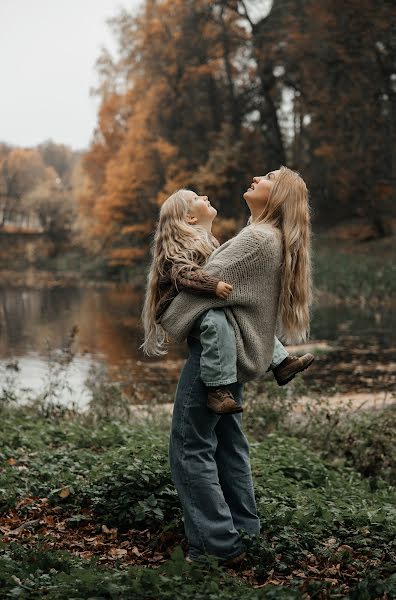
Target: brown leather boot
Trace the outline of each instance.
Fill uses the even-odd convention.
[[[246,552],[244,550],[243,552],[232,558],[225,561],[221,563],[221,565],[227,568],[234,568],[239,566],[244,560],[246,556]]]
[[[285,385],[294,378],[297,373],[302,371],[309,367],[314,360],[314,356],[310,352],[300,357],[292,356],[290,355],[283,360],[278,366],[273,369],[273,372],[279,386]]]
[[[231,414],[236,413],[244,411],[243,410],[242,406],[237,403],[234,398],[233,395],[229,389],[225,387],[213,388],[215,387],[207,387],[208,392],[207,407],[217,414],[221,415],[224,414]]]
[[[246,552],[244,551],[236,556],[235,556],[230,559],[222,560],[224,559],[219,559],[219,564],[224,567],[229,568],[233,568],[237,567],[243,562],[246,557]],[[191,564],[196,561],[192,560],[188,554],[185,557],[185,561]]]

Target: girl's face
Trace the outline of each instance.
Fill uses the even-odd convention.
[[[259,210],[263,210],[267,201],[275,181],[281,170],[270,171],[267,175],[260,177],[254,177],[251,185],[243,195],[243,196],[252,212],[252,209]]]
[[[194,191],[189,191],[188,194],[189,209],[187,218],[190,225],[191,224],[202,225],[212,223],[217,214],[217,211],[210,203],[207,196],[198,196]]]

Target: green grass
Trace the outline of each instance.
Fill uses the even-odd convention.
[[[337,598],[376,599],[388,589],[388,599],[396,596],[396,488],[379,478],[373,490],[372,481],[344,462],[338,464],[312,449],[309,438],[299,439],[293,434],[255,430],[255,439],[250,434],[252,470],[262,534],[259,538],[243,535],[248,549],[247,568],[256,584],[271,580],[281,584],[254,589],[247,577],[229,578],[215,562],[190,570],[182,557],[182,551],[177,542],[183,535],[182,510],[170,477],[167,457],[168,429],[166,424],[161,427],[130,425],[116,421],[95,423],[78,418],[44,418],[19,409],[3,411],[0,436],[3,464],[0,474],[1,514],[5,515],[23,498],[32,497],[31,503],[18,508],[18,513],[28,520],[35,498],[49,498],[49,506],[75,519],[74,526],[78,531],[80,510],[85,507],[92,509],[97,525],[115,526],[120,531],[151,529],[151,549],[164,531],[172,531],[175,536],[168,547],[173,556],[158,569],[136,567],[124,568],[116,563],[114,568],[103,567],[94,560],[82,560],[71,554],[47,550],[44,536],[39,535],[28,542],[2,544],[0,548],[0,580],[6,597],[39,598],[167,598],[176,595],[181,597],[244,598]],[[58,493],[66,485],[71,493],[63,499]],[[375,429],[371,428],[369,435],[375,435]]]
[[[2,597],[32,599],[46,598],[54,600],[106,599],[157,600],[172,600],[176,597],[185,600],[193,598],[197,600],[239,600],[243,598],[247,600],[273,599],[282,600],[302,600],[303,596],[298,590],[279,588],[273,584],[264,589],[255,589],[243,582],[226,574],[213,563],[209,561],[206,569],[185,563],[180,547],[174,551],[170,560],[157,570],[138,567],[131,567],[122,570],[118,568],[111,569],[100,566],[93,560],[82,560],[64,552],[49,552],[44,549],[27,550],[14,543],[7,546],[0,543],[0,586],[4,592]]]
[[[394,246],[394,239],[387,239],[381,242],[377,241],[363,243],[355,242],[348,243],[330,239],[323,235],[314,237],[312,251],[314,285],[318,290],[334,294],[344,301],[369,301],[381,303],[390,300],[396,291],[396,264]]]

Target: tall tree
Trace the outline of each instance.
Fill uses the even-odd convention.
[[[91,181],[91,188],[82,199],[82,205],[92,211],[95,221],[92,231],[106,242],[107,257],[114,263],[125,264],[147,253],[149,236],[160,203],[177,188],[195,185],[199,169],[208,161],[210,153],[225,123],[229,123],[230,144],[236,143],[241,123],[235,82],[239,71],[232,62],[246,33],[236,24],[236,15],[222,13],[218,6],[200,0],[147,2],[138,16],[133,18],[124,12],[112,21],[120,46],[120,59],[117,65],[107,55],[101,58],[100,71],[107,83],[100,83],[98,90],[103,96],[99,125],[94,142],[85,159],[86,170]]]
[[[262,54],[280,74],[279,83],[292,91],[294,116],[297,123],[294,145],[294,162],[307,176],[322,219],[333,221],[360,214],[370,219],[379,235],[387,233],[386,210],[381,194],[395,186],[394,158],[396,146],[394,115],[395,108],[396,42],[392,27],[394,8],[390,2],[379,0],[336,2],[328,0],[318,3],[313,0],[275,0],[271,12],[259,25],[257,32],[262,49]],[[390,184],[381,187],[378,182]]]

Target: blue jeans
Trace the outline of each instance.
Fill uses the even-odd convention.
[[[200,329],[200,339],[202,346],[202,350],[200,362],[201,372],[201,377],[206,386],[212,386],[227,385],[237,381],[237,355],[235,337],[233,328],[227,319],[223,310],[221,309],[209,309],[204,313],[194,322],[194,330]],[[273,368],[280,364],[289,354],[276,336],[272,360],[270,367]]]
[[[285,349],[283,345],[275,335],[275,339],[273,355],[272,360],[270,365],[271,369],[272,369],[279,365],[285,358],[289,356],[289,354]]]
[[[235,336],[234,331],[231,325],[228,321],[222,309],[209,309],[199,317],[194,323],[194,327],[199,327],[200,331],[200,341],[202,346],[202,350],[200,360],[201,378],[206,386],[215,386],[226,385],[237,382],[237,356]]]
[[[242,414],[217,415],[207,408],[207,390],[200,377],[200,359],[202,348],[199,340],[189,336],[187,340],[189,351],[189,356],[182,370],[177,387],[172,419],[169,447],[169,460],[172,478],[183,509],[185,534],[189,545],[189,556],[193,560],[204,554],[211,554],[222,560],[234,557],[244,550],[244,546],[238,532],[243,530],[250,534],[260,534],[260,523],[256,507],[250,463],[248,441],[242,430]],[[229,386],[236,401],[242,404],[242,384],[236,382]]]

